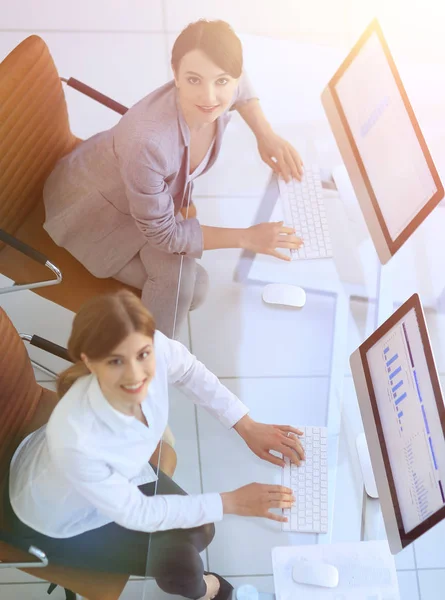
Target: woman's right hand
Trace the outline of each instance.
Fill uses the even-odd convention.
[[[221,493],[224,514],[235,514],[243,516],[249,516],[264,517],[275,521],[284,522],[288,520],[286,517],[269,512],[270,508],[291,508],[295,501],[292,490],[284,486],[255,483],[252,483],[230,492]]]
[[[296,249],[300,248],[303,244],[303,240],[295,235],[294,229],[284,226],[282,222],[270,222],[254,225],[243,231],[243,238],[242,247],[246,249],[254,252],[273,256],[283,260],[290,261],[290,256],[276,250],[277,248]]]

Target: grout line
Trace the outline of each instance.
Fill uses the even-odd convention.
[[[51,582],[47,582],[40,580],[36,580],[38,581],[30,581],[16,582],[18,581],[12,582],[2,582],[0,583],[0,587],[5,585],[9,586],[16,585],[21,585],[19,586],[26,585],[32,585],[45,586],[49,587],[50,583]]]
[[[106,30],[98,29],[100,30],[92,29],[42,29],[11,28],[13,29],[0,29],[0,33],[28,33],[32,34],[47,33],[81,34],[132,34],[145,35],[149,34],[152,35],[175,34],[179,32],[167,31],[163,29],[147,30],[140,29],[136,30],[126,30],[114,29]]]
[[[248,573],[250,574],[233,575],[229,574],[224,574],[223,577],[226,578],[230,578],[234,579],[241,578],[252,578],[269,577],[273,577],[273,573],[252,574]]]
[[[194,405],[195,420],[196,432],[196,437],[198,456],[199,475],[200,481],[200,485],[201,493],[204,494],[203,483],[203,473],[201,457],[201,451],[199,431],[199,423],[197,407],[198,406]],[[206,560],[207,564],[207,569],[210,570],[209,559],[208,545],[205,549]]]
[[[237,380],[260,379],[330,379],[330,375],[255,375],[249,376],[217,376],[219,380]]]
[[[167,14],[166,9],[165,2],[161,2],[162,25],[164,36],[164,48],[168,74],[170,74],[170,53],[169,49],[168,38],[169,34],[167,26]]]
[[[415,569],[411,568],[403,569],[396,569],[399,571],[444,571],[445,573],[445,567],[416,567]]]
[[[256,193],[248,194],[235,194],[231,193],[221,194],[205,194],[193,193],[193,198],[208,199],[224,199],[228,198],[233,199],[233,198],[240,199],[247,199],[258,200],[260,192]]]
[[[420,587],[420,583],[418,570],[417,563],[416,550],[415,543],[413,543],[413,556],[415,568],[416,578],[417,588],[419,600],[422,600]]]

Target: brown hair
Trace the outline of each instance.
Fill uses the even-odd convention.
[[[184,55],[193,50],[199,49],[205,53],[210,60],[234,78],[239,78],[242,72],[243,64],[243,55],[241,42],[228,23],[222,20],[208,21],[203,19],[190,24],[180,33],[173,46],[171,62],[173,70],[177,73],[181,61]]]
[[[79,378],[90,373],[80,356],[82,352],[91,360],[101,360],[109,356],[112,352],[130,333],[137,332],[153,338],[155,331],[155,324],[153,316],[143,305],[139,298],[128,290],[122,290],[118,292],[96,296],[83,304],[74,319],[72,330],[68,343],[68,353],[74,364],[59,375],[57,382],[57,391],[59,398],[63,396],[75,382]]]

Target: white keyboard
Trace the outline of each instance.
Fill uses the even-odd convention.
[[[289,459],[285,458],[286,465],[283,469],[283,485],[293,490],[296,501],[291,509],[283,509],[283,515],[288,518],[288,522],[283,524],[283,531],[309,532],[316,533],[328,533],[328,504],[327,427],[299,427],[305,434],[299,438],[305,451],[305,458],[300,467],[290,463]]]
[[[296,229],[296,236],[303,238],[304,244],[299,250],[291,250],[291,260],[304,259],[327,258],[332,257],[332,246],[324,204],[323,193],[319,169],[315,166],[304,166],[303,180],[300,182],[294,179],[287,183],[280,177],[278,181],[284,216],[285,224]]]

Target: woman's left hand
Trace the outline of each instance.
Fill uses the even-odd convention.
[[[299,466],[304,458],[304,450],[298,436],[304,435],[302,431],[287,425],[270,425],[259,423],[253,420],[246,414],[234,427],[252,451],[260,458],[279,466],[284,467],[285,463],[283,459],[275,456],[269,452],[273,450],[281,453]]]
[[[303,163],[301,157],[292,145],[272,131],[264,133],[257,137],[259,153],[263,161],[273,169],[275,173],[282,175],[287,183],[293,177],[301,181],[303,174]]]

